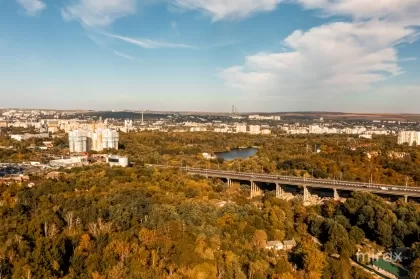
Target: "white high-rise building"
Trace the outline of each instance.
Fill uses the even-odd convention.
[[[90,131],[89,136],[91,142],[90,144],[91,150],[97,151],[101,151],[103,150],[102,143],[103,142],[102,138],[102,134],[101,132],[97,132],[93,133],[91,132]]]
[[[252,134],[260,134],[261,130],[261,129],[260,125],[250,125],[249,128],[249,133]]]
[[[420,132],[412,131],[400,131],[398,135],[398,144],[402,144],[407,143],[411,146],[415,143],[418,145],[420,145]]]
[[[119,135],[117,131],[109,129],[106,129],[102,131],[102,149],[118,149],[119,137]],[[97,150],[100,151],[102,150]]]
[[[110,129],[98,129],[94,132],[83,130],[75,130],[69,132],[69,140],[70,152],[73,153],[87,152],[91,150],[97,151],[101,151],[105,149],[118,149],[119,135],[117,131]]]
[[[88,133],[87,131],[79,130],[69,131],[69,144],[70,152],[73,153],[79,153],[86,152],[89,150],[88,137]]]
[[[131,131],[133,127],[133,121],[131,120],[125,120],[124,123],[124,127],[128,130],[126,131]]]
[[[237,125],[236,128],[236,133],[246,133],[247,129],[247,126],[245,125]]]

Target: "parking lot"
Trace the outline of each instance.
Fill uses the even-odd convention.
[[[16,164],[0,164],[0,177],[18,175],[20,175],[24,173],[25,169],[23,166]]]

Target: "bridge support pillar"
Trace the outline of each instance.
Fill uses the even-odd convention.
[[[251,183],[251,198],[258,196],[261,196],[262,194],[262,192],[258,186],[254,181],[250,181]]]
[[[228,177],[227,182],[228,187],[231,187],[232,183],[231,178],[230,180]]]
[[[283,197],[284,191],[282,186],[278,183],[276,183],[276,198],[280,198]]]
[[[333,189],[334,193],[334,200],[337,201],[341,198],[340,197],[336,188]]]
[[[408,195],[406,195],[404,196],[405,202],[408,202]]]
[[[303,193],[303,201],[305,202],[309,200],[310,194],[308,189],[306,185],[302,186],[304,187],[303,190],[304,190]]]

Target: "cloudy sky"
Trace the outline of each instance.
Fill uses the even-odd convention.
[[[130,109],[228,111],[234,103],[240,111],[315,111],[378,112],[403,112],[420,113],[420,0],[131,0],[0,0],[0,107],[56,108],[69,109]]]

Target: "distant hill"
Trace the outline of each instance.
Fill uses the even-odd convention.
[[[89,116],[94,117],[94,116],[98,117],[102,117],[102,119],[110,118],[119,119],[131,119],[140,120],[142,116],[141,117],[141,113],[138,113],[126,111],[94,111],[96,112],[91,112],[79,113],[79,115]],[[149,120],[163,118],[167,116],[163,114],[152,114],[144,113],[144,120]]]

